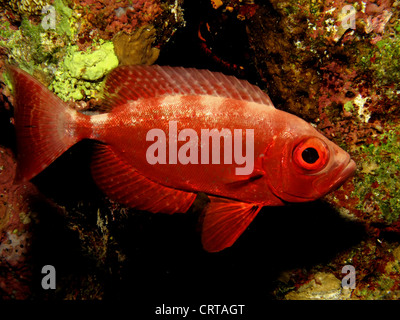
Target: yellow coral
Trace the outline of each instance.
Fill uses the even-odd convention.
[[[14,0],[8,1],[0,0],[0,7],[5,7],[5,6],[9,7],[12,11],[21,15],[39,15],[44,7],[47,5],[47,0]]]

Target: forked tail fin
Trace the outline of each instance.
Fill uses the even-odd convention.
[[[7,66],[8,72],[12,79],[14,96],[14,114],[17,142],[17,170],[16,181],[25,181],[30,180],[52,163],[59,156],[74,144],[80,140],[75,131],[76,123],[76,118],[80,115],[38,81],[26,72],[13,66]]]

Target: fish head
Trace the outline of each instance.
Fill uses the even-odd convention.
[[[332,191],[338,188],[350,177],[354,174],[356,167],[355,163],[347,152],[321,134],[309,124],[303,120],[295,116],[289,115],[283,125],[285,129],[276,135],[274,140],[267,148],[263,161],[263,167],[266,173],[271,190],[277,197],[286,202],[303,202],[312,201],[322,197]]]

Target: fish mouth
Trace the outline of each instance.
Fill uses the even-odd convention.
[[[311,192],[309,196],[302,196],[297,194],[293,194],[285,192],[284,195],[275,193],[273,194],[283,202],[281,203],[306,202],[313,201],[317,199],[321,198],[340,187],[343,183],[353,175],[354,175],[356,168],[356,163],[348,155],[347,161],[344,161],[344,164],[340,165],[335,168],[331,174],[324,173],[320,178],[314,181],[313,186],[313,192]],[[332,182],[332,177],[336,177],[334,178]]]
[[[319,185],[324,187],[324,192],[320,194],[321,197],[337,189],[348,179],[352,176],[354,175],[356,168],[356,164],[350,157],[348,162],[345,166],[341,166],[341,170],[338,168],[339,169],[336,177],[333,181],[328,184],[324,186],[323,185],[325,181],[319,181]]]

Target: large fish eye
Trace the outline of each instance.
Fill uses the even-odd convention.
[[[299,143],[295,148],[293,154],[293,159],[296,164],[302,169],[312,172],[318,171],[324,168],[328,161],[329,155],[329,150],[326,144],[321,140],[317,138],[308,138]]]
[[[308,163],[311,164],[315,163],[319,158],[319,156],[318,151],[314,148],[311,147],[304,150],[301,155],[303,160]]]

